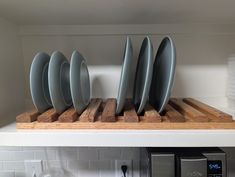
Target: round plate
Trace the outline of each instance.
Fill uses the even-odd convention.
[[[49,92],[48,83],[48,67],[50,59],[50,57],[48,54],[41,52],[37,54],[36,55],[33,60],[30,70],[30,90],[33,102],[37,110],[41,113],[48,109],[52,106]]]
[[[52,102],[54,109],[55,107],[56,112],[60,114],[72,104],[70,89],[69,76],[69,72],[70,66],[68,61],[65,56],[61,53],[57,51],[52,54],[49,64],[48,76],[49,84],[49,89]]]
[[[134,90],[134,94],[133,98],[136,110],[137,110],[137,114],[140,114],[143,110],[147,102],[152,78],[153,62],[153,49],[152,44],[149,37],[146,37],[142,43],[142,44],[138,60],[136,74],[135,79]]]
[[[120,114],[124,106],[125,101],[127,92],[128,91],[129,83],[130,79],[131,69],[133,54],[133,50],[131,41],[129,37],[127,37],[126,41],[124,54],[123,59],[124,57],[122,68],[120,79],[119,88],[118,92],[117,103],[116,114]]]
[[[90,99],[90,82],[88,69],[85,61],[83,57],[78,51],[74,51],[71,58],[70,73],[70,84],[72,99],[74,107],[78,113],[79,114],[86,108],[89,103]]]
[[[155,108],[158,112],[162,112],[168,102],[171,92],[172,89],[175,72],[176,60],[176,54],[174,45],[172,39],[169,37],[165,37],[162,41],[157,52],[154,64],[153,75],[149,98],[150,96],[150,102]]]

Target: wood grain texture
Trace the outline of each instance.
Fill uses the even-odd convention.
[[[127,100],[124,106],[124,112],[123,114],[125,123],[126,122],[138,122],[139,120],[139,118],[137,114],[134,106],[132,102],[130,101],[132,100],[128,100],[128,102]]]
[[[84,122],[94,122],[96,117],[99,110],[99,108],[102,102],[102,99],[96,98],[97,99],[92,99],[90,103],[86,109],[81,115],[79,118],[79,121]]]
[[[160,116],[149,104],[145,108],[144,115],[138,116],[137,115],[133,105],[128,99],[126,102],[123,115],[115,116],[116,108],[116,99],[107,99],[105,102],[100,99],[92,99],[90,104],[80,117],[77,121],[76,111],[72,108],[64,112],[58,119],[58,115],[53,108],[40,115],[35,110],[24,113],[16,117],[17,122],[16,124],[18,129],[147,129],[152,130],[173,129],[235,129],[235,123],[229,115],[212,107],[191,98],[185,99],[171,99],[162,116]],[[163,120],[161,122],[155,119]],[[37,117],[37,121],[35,121]]]
[[[178,129],[235,129],[235,122],[229,122],[231,123],[225,122],[226,123],[218,122],[186,122],[182,123],[178,122],[179,123],[165,122],[165,121],[161,123],[155,122],[141,122],[143,121],[137,122],[125,122],[122,120],[114,123],[106,122],[102,122],[98,121],[94,122],[81,122],[77,121],[73,123],[61,123],[57,121],[56,121],[52,123],[38,123],[37,121],[30,123],[18,123],[16,124],[18,129],[142,129],[151,130]]]
[[[145,121],[150,122],[161,122],[161,117],[159,113],[149,104],[147,102],[147,104],[144,109],[144,114],[143,119],[144,117]]]
[[[36,121],[38,116],[41,114],[35,109],[36,110],[32,110],[21,114],[16,117],[16,122],[29,122],[27,123],[31,122]]]
[[[58,115],[54,109],[52,109],[54,108],[50,109],[45,112],[39,116],[38,115],[37,121],[40,122],[46,122],[48,123],[53,122],[57,120],[59,115]]]
[[[74,122],[78,119],[78,115],[75,109],[75,108],[72,107],[70,108],[64,112],[59,116],[59,121],[62,122]]]
[[[183,101],[191,106],[205,114],[209,117],[210,121],[217,122],[231,122],[233,121],[232,116],[219,110],[212,107],[203,103],[192,98],[186,98],[184,99],[183,100]]]
[[[104,109],[101,116],[101,121],[104,122],[115,122],[116,120],[115,116],[116,108],[116,99],[112,98],[109,99],[108,98],[104,107]]]
[[[209,120],[209,119],[206,115],[201,112],[197,110],[191,106],[183,102],[182,99],[180,99],[172,98],[171,100],[170,98],[169,104],[183,115],[187,120],[187,121],[198,122],[208,122]]]
[[[166,115],[168,120],[171,122],[184,122],[186,121],[183,115],[181,114],[170,105],[168,104],[165,109],[165,113],[166,111],[165,115]]]

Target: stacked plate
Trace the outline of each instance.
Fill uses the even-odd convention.
[[[234,107],[235,105],[235,55],[231,55],[228,59],[228,78],[227,85],[228,83],[227,88],[227,95],[229,103],[229,106]]]
[[[173,84],[176,62],[176,54],[174,45],[172,39],[169,37],[165,37],[162,41],[156,55],[154,63],[153,62],[153,47],[150,39],[151,38],[147,37],[143,40],[139,55],[138,60],[135,78],[133,100],[137,113],[137,114],[141,114],[148,101],[160,114],[163,111],[169,99]],[[132,63],[133,51],[131,42],[130,38],[127,38],[126,45],[124,53],[124,60],[121,75],[119,90],[117,100],[117,108],[116,113],[119,114],[123,110],[124,102],[126,98],[126,93],[129,87],[128,83],[129,83],[130,74]]]
[[[53,106],[58,114],[62,113],[64,111],[69,107],[73,105],[77,112],[80,113],[85,109],[88,104],[90,100],[90,86],[89,75],[86,63],[84,58],[78,51],[74,51],[71,57],[71,61],[70,63],[62,53],[58,51],[54,51],[51,56],[45,53],[39,52],[34,58],[31,66],[30,75],[30,89],[33,102],[38,111],[41,113],[45,111]]]

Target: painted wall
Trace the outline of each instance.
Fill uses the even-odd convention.
[[[147,34],[150,36],[154,47],[154,55],[155,55],[161,40],[166,35],[170,35],[173,39],[176,47],[177,55],[177,68],[175,82],[173,92],[173,96],[213,97],[225,97],[226,93],[227,67],[227,57],[235,52],[235,34],[229,30],[226,26],[224,31],[221,26],[216,28],[216,30],[209,28],[207,30],[197,29],[190,29],[182,25],[155,25],[151,26],[137,25],[125,25],[107,26],[21,26],[21,36],[25,68],[25,77],[28,78],[30,65],[35,54],[40,51],[44,51],[50,54],[56,50],[62,51],[69,60],[73,50],[79,50],[85,57],[90,68],[91,74],[92,93],[94,97],[116,97],[118,88],[119,78],[126,35],[129,35],[132,39],[134,51],[134,59],[132,67],[132,75],[131,86],[129,90],[129,96],[132,95],[134,76],[139,51],[142,41]],[[96,67],[101,71],[97,78]],[[30,101],[29,89],[27,91],[27,99]],[[28,80],[26,80],[26,88],[28,89]]]
[[[7,21],[0,19],[0,77],[0,116],[2,120],[0,125],[13,120],[16,115],[24,109],[25,103],[25,78],[23,60],[21,44],[19,35],[19,27]]]

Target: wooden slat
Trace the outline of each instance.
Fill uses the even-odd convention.
[[[185,117],[187,121],[200,122],[208,122],[209,120],[207,116],[201,112],[197,110],[189,105],[183,102],[182,99],[178,99],[172,98],[171,100],[170,98],[169,104],[178,111],[184,116],[185,116]]]
[[[116,99],[110,98],[111,99],[107,99],[106,104],[102,113],[101,117],[101,121],[104,122],[114,122],[116,121],[115,117],[116,107]]]
[[[143,121],[137,122],[129,122],[119,121],[114,123],[106,122],[102,122],[98,121],[94,122],[81,122],[77,121],[73,123],[61,123],[57,121],[56,121],[52,123],[38,123],[37,121],[30,123],[18,123],[16,124],[18,129],[139,129],[154,130],[175,129],[235,129],[235,122],[203,122],[185,122],[181,123],[165,122],[160,123],[156,122],[141,122]]]
[[[181,114],[171,106],[168,104],[165,109],[166,114],[165,112],[165,115],[169,118],[167,119],[171,122],[185,122],[185,119],[183,115]]]
[[[161,117],[159,113],[149,104],[148,103],[145,107],[144,112],[145,110],[143,118],[148,122],[161,122]]]
[[[102,99],[96,98],[98,99],[92,99],[90,103],[86,109],[81,115],[79,118],[79,121],[84,122],[94,122],[96,117],[99,110],[99,108],[102,102]]]
[[[167,116],[162,116],[162,122],[165,123],[170,123],[171,121],[169,117]]]
[[[115,117],[116,105],[116,99],[108,99],[104,105],[101,99],[94,99],[97,101],[92,100],[90,105],[88,107],[84,112],[84,116],[86,116],[86,121],[88,122],[77,121],[70,123],[69,121],[65,122],[59,122],[62,120],[58,120],[58,115],[53,108],[38,116],[38,112],[32,111],[17,116],[17,122],[16,124],[18,129],[147,129],[151,130],[172,129],[235,129],[235,122],[231,120],[231,116],[207,105],[191,99],[171,99],[168,106],[166,107],[164,116],[161,116],[162,122],[150,122],[146,117],[153,117],[157,115],[152,108],[147,106],[145,109],[144,115],[138,117],[136,113],[133,105],[131,104],[128,109],[124,108],[124,115]],[[219,119],[227,118],[226,122],[217,121],[213,120],[209,122],[208,121],[211,117],[215,117]],[[72,108],[70,113],[68,109],[67,114],[75,116]],[[183,121],[182,114],[186,120],[186,122],[180,122]],[[74,121],[75,118],[69,120]],[[36,117],[38,121],[35,121]],[[61,118],[63,114],[59,117]],[[131,117],[129,121],[128,119]]]
[[[132,100],[128,100],[128,102],[127,100],[124,107],[124,111],[123,116],[125,122],[138,122],[139,120],[139,118],[137,114],[134,106],[131,101]]]
[[[63,113],[59,116],[59,121],[62,122],[74,122],[78,119],[78,115],[76,111],[72,106],[71,108],[70,108]]]
[[[32,110],[21,114],[16,117],[16,122],[29,122],[27,123],[31,122],[36,121],[38,116],[41,114],[36,110]]]
[[[233,121],[232,116],[228,114],[214,108],[201,102],[191,98],[186,98],[184,99],[183,100],[183,101],[191,106],[209,116],[210,120],[210,121],[219,122],[231,122]]]
[[[45,112],[39,116],[38,116],[37,120],[39,121],[37,122],[46,122],[48,123],[53,122],[57,120],[59,115],[58,115],[54,109],[52,109],[54,108],[50,109]]]

